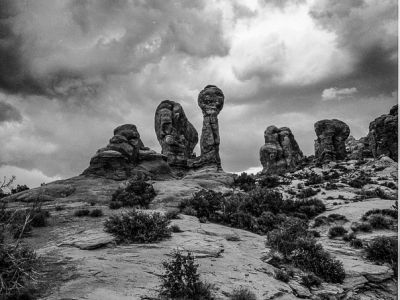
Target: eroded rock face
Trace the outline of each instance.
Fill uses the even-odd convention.
[[[354,160],[360,160],[364,158],[368,158],[373,156],[369,148],[369,144],[368,139],[367,137],[363,137],[357,140],[351,135],[350,135],[345,142],[347,155],[348,158]]]
[[[114,129],[114,135],[110,140],[107,146],[98,150],[91,160],[90,165],[81,175],[93,175],[110,179],[119,180],[124,180],[134,175],[144,175],[138,173],[147,173],[150,171],[145,168],[135,168],[144,161],[159,161],[156,165],[149,168],[155,168],[160,172],[166,172],[163,162],[167,158],[144,146],[141,140],[140,135],[135,125],[131,124],[125,124]]]
[[[181,105],[180,104],[170,100],[163,100],[158,106],[155,113],[155,131],[159,142],[162,148],[162,154],[166,155],[168,159],[168,164],[173,167],[177,167],[186,168],[188,159],[194,158],[194,154],[193,151],[198,141],[198,134],[195,128],[188,120]]]
[[[383,155],[389,156],[391,158],[396,161],[398,161],[398,105],[394,105],[396,106],[392,107],[389,114],[380,116],[370,123],[369,128],[368,140],[369,142],[369,147],[375,159]]]
[[[224,95],[221,89],[213,85],[208,85],[199,93],[198,100],[198,104],[202,111],[203,115],[203,124],[200,144],[201,152],[201,156],[193,160],[188,165],[195,168],[206,166],[215,166],[219,169],[221,169],[221,162],[219,154],[219,149],[220,141],[218,119],[218,115],[222,109],[224,104]]]
[[[298,145],[290,129],[286,127],[278,128],[275,126],[268,126],[264,133],[265,143],[260,150],[260,160],[263,167],[263,173],[270,174],[281,174],[290,171],[294,171],[301,160],[303,156],[303,154]]]
[[[341,121],[336,119],[331,120],[321,120],[315,123],[314,127],[317,137],[315,141],[315,156],[317,160],[322,161],[329,161],[342,160],[346,158],[346,147],[345,142],[351,132],[347,124]]]

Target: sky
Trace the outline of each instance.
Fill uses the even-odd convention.
[[[35,187],[41,183],[78,175],[87,167],[96,150],[107,145],[114,128],[125,123],[136,124],[145,145],[157,151],[161,151],[154,129],[154,115],[157,105],[166,98],[182,104],[188,119],[201,134],[202,114],[197,104],[198,93],[208,84],[218,85],[225,94],[225,105],[219,116],[221,142],[220,153],[223,169],[230,172],[260,169],[259,150],[264,143],[263,131],[270,125],[290,127],[304,155],[313,155],[315,134],[313,124],[319,120],[336,118],[348,123],[352,135],[357,138],[367,135],[370,121],[390,110],[398,100],[398,9],[396,0],[245,0],[114,0],[0,0],[0,155],[0,177],[16,175],[17,183]]]

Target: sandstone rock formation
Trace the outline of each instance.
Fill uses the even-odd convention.
[[[162,154],[166,155],[168,159],[168,164],[173,167],[187,168],[187,160],[195,157],[193,151],[198,141],[198,134],[195,128],[188,120],[181,105],[173,101],[167,100],[163,100],[158,106],[155,113],[155,131],[159,142],[162,148]]]
[[[81,175],[93,175],[110,179],[119,180],[124,180],[134,175],[138,175],[142,176],[145,173],[151,172],[148,167],[138,167],[142,161],[157,161],[156,166],[150,166],[150,169],[154,168],[158,172],[163,173],[168,172],[168,167],[164,161],[166,157],[159,154],[145,146],[141,140],[140,135],[135,125],[131,124],[127,124],[117,127],[114,131],[114,135],[110,140],[107,146],[98,150],[91,160],[90,165]]]
[[[290,129],[286,127],[278,128],[275,126],[268,126],[264,133],[265,143],[260,150],[260,160],[263,167],[263,173],[270,174],[281,174],[290,171],[294,171],[301,160],[303,156],[303,154],[298,145]]]
[[[368,137],[370,150],[372,151],[374,158],[378,158],[382,155],[388,156],[394,160],[398,162],[398,105],[394,105],[396,106],[392,107],[389,114],[380,116],[370,123],[369,128],[369,132]]]
[[[196,168],[206,166],[214,166],[221,170],[221,162],[219,154],[219,149],[220,141],[218,120],[217,116],[222,109],[224,104],[224,94],[219,88],[213,85],[208,85],[199,93],[198,100],[198,104],[202,111],[203,115],[203,124],[200,144],[201,152],[201,156],[189,162],[189,166]]]
[[[347,124],[341,121],[336,119],[329,120],[325,120],[321,120],[315,123],[314,127],[317,137],[315,141],[315,156],[318,161],[328,161],[343,160],[346,156],[346,149],[345,142],[351,132]]]
[[[363,137],[358,140],[357,140],[351,135],[350,135],[345,142],[347,155],[348,158],[354,160],[360,160],[364,158],[368,158],[373,156],[369,148],[369,144],[368,139],[367,137]]]

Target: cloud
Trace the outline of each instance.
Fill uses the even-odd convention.
[[[323,90],[322,95],[322,99],[323,101],[336,100],[340,100],[349,99],[353,98],[353,95],[358,92],[357,88],[354,87],[350,88],[339,88],[334,87]]]
[[[29,170],[24,169],[13,166],[6,165],[0,167],[0,178],[5,178],[3,177],[9,178],[13,175],[16,176],[16,181],[15,179],[14,185],[18,184],[22,185],[24,184],[31,188],[37,187],[42,183],[48,183],[57,180],[62,179],[58,176],[52,177],[47,176],[37,169]]]
[[[1,101],[0,102],[0,124],[3,122],[9,122],[14,121],[18,122],[22,120],[22,117],[20,113],[15,107],[8,103]]]

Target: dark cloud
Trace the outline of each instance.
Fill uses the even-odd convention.
[[[22,118],[21,114],[15,107],[8,103],[4,102],[0,100],[0,123],[5,122],[16,121],[18,122],[22,120]]]

